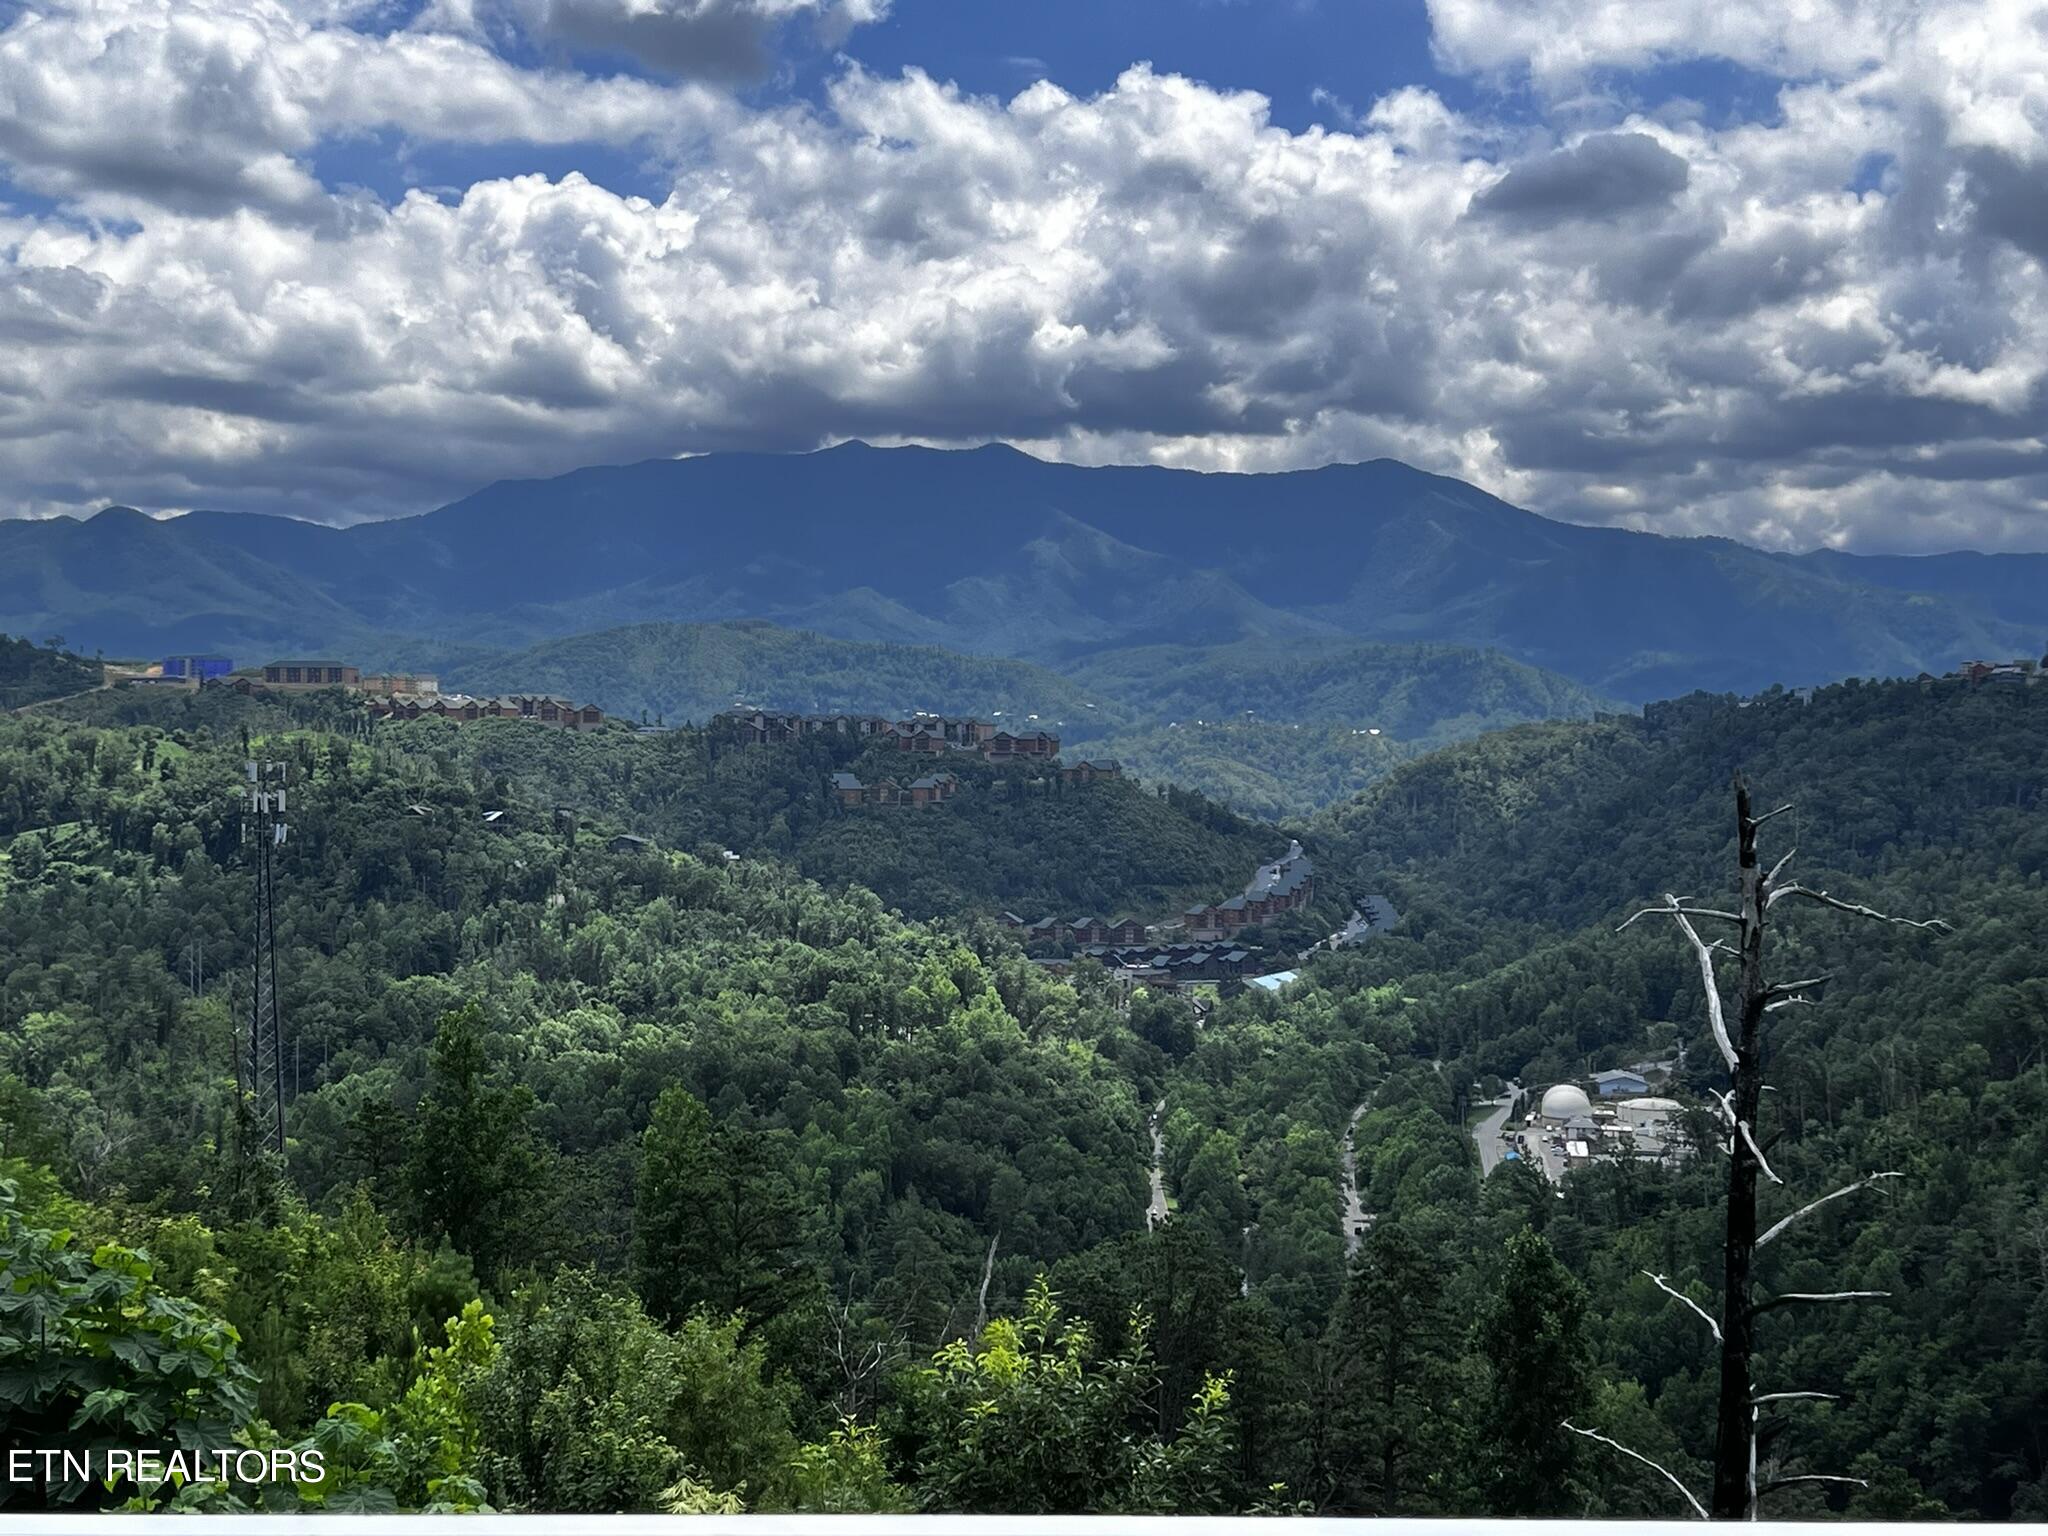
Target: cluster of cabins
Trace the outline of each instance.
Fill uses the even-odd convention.
[[[1314,864],[1295,841],[1283,857],[1259,868],[1243,893],[1224,902],[1189,909],[1181,921],[1156,932],[1136,917],[1064,919],[1050,916],[1032,922],[1006,910],[997,920],[1029,949],[1042,952],[1039,963],[1058,971],[1081,957],[1096,959],[1127,984],[1169,989],[1185,982],[1203,981],[1235,984],[1245,981],[1262,951],[1235,939],[1235,931],[1283,911],[1305,906],[1314,898]],[[1346,928],[1326,942],[1334,949],[1391,926],[1397,916],[1383,897],[1367,897]]]
[[[1258,953],[1256,946],[1193,944],[1090,945],[1071,954],[1035,957],[1033,963],[1054,974],[1064,974],[1081,958],[1095,959],[1127,988],[1141,985],[1156,991],[1171,991],[1191,982],[1216,982],[1229,988],[1245,980],[1245,973]]]
[[[1256,946],[1221,944],[1182,943],[1167,945],[1133,946],[1091,946],[1079,952],[1099,961],[1126,982],[1145,985],[1156,990],[1170,990],[1179,984],[1196,981],[1228,982],[1242,979],[1258,953]]]
[[[282,659],[245,674],[225,673],[223,680],[245,691],[306,691],[334,687],[366,697],[369,713],[378,719],[412,720],[430,718],[470,724],[485,719],[524,720],[572,730],[592,730],[606,723],[603,711],[595,705],[581,705],[557,695],[516,693],[497,697],[477,697],[441,690],[437,675],[393,672],[365,674],[352,664],[326,659]]]
[[[269,691],[290,691],[337,687],[376,698],[391,699],[406,697],[428,701],[442,696],[438,675],[419,672],[394,672],[364,673],[354,665],[332,660],[286,660],[268,662],[251,676],[251,682]]]
[[[1770,706],[1811,705],[1819,690],[1810,685],[1788,689],[1777,688],[1745,698],[1699,691],[1674,699],[1646,703],[1641,715],[1652,732],[1706,717],[1732,701],[1738,708],[1749,709]],[[1939,677],[1924,670],[1911,680],[1927,690],[1981,687],[2017,691],[2048,682],[2048,657],[2040,663],[2028,658],[2003,661],[1969,660]]]
[[[1035,728],[1014,731],[987,720],[922,715],[906,719],[851,714],[823,716],[736,710],[714,716],[714,724],[728,731],[742,745],[757,746],[785,744],[819,736],[850,738],[907,752],[936,755],[955,750],[972,751],[991,761],[1032,760],[1050,761],[1059,755],[1059,737]]]
[[[1147,937],[1147,926],[1136,917],[1124,916],[1109,920],[1092,917],[1063,920],[1051,915],[1029,923],[1012,912],[1004,911],[997,919],[999,925],[1016,934],[1027,947],[1054,946],[1080,951],[1095,946],[1143,944]]]
[[[434,695],[440,693],[438,677],[430,673],[364,673],[354,665],[331,659],[282,659],[237,673],[229,657],[189,655],[166,657],[161,666],[161,675],[208,681],[220,680],[238,683],[247,691],[259,688],[266,691],[306,691],[338,687],[351,692],[388,697],[401,694]]]
[[[931,773],[907,782],[889,775],[876,782],[867,782],[845,770],[834,772],[827,781],[828,791],[839,805],[848,809],[882,806],[928,806],[942,804],[952,799],[960,787],[957,776],[949,772]],[[1053,770],[1062,784],[1084,784],[1122,777],[1121,765],[1113,760],[1085,761]],[[1004,781],[997,781],[997,790],[1005,787]]]
[[[1948,675],[1950,680],[1959,680],[1971,685],[1986,685],[2010,687],[2025,687],[2043,680],[2045,673],[2031,661],[1992,662],[1980,660],[1965,661],[1955,672]]]
[[[1399,921],[1399,914],[1385,895],[1373,894],[1359,898],[1344,925],[1338,930],[1300,954],[1297,958],[1305,964],[1319,949],[1334,951],[1356,946],[1391,930]]]
[[[882,807],[903,807],[926,808],[943,804],[954,796],[960,786],[957,777],[949,772],[927,775],[905,782],[889,777],[868,784],[850,772],[840,771],[831,776],[829,787],[838,804],[847,808]]]
[[[488,719],[524,720],[572,730],[592,730],[606,723],[602,709],[555,695],[517,693],[493,698],[442,692],[437,675],[418,672],[365,673],[353,664],[326,658],[282,659],[238,671],[229,657],[207,654],[169,655],[148,673],[123,680],[189,688],[210,685],[230,687],[242,693],[273,692],[294,693],[336,688],[365,697],[370,714],[378,718],[405,720],[432,718],[468,723]]]
[[[1259,868],[1242,893],[1224,901],[1191,907],[1183,914],[1183,927],[1189,939],[1217,941],[1281,913],[1310,905],[1316,889],[1313,862],[1295,840],[1284,857]]]
[[[595,705],[578,705],[562,696],[521,694],[492,698],[478,698],[460,694],[399,693],[371,699],[367,708],[377,718],[407,720],[430,718],[466,723],[487,719],[525,720],[572,730],[594,729],[604,724],[605,714]]]

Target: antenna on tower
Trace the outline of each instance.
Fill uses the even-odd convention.
[[[248,1035],[242,1055],[245,1089],[252,1097],[252,1123],[262,1149],[283,1154],[286,1144],[282,1030],[275,941],[276,857],[287,841],[287,762],[250,760],[244,764],[248,782],[243,834],[250,847],[255,889],[254,985]]]

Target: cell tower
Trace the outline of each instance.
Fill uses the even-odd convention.
[[[255,925],[253,997],[248,1036],[242,1053],[246,1087],[251,1096],[251,1122],[260,1147],[282,1155],[285,1149],[284,1059],[275,944],[275,890],[277,853],[287,842],[286,801],[287,763],[250,760],[244,763],[248,780],[244,838],[250,845],[255,887]]]

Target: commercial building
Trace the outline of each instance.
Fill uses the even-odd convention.
[[[1623,1096],[1639,1096],[1646,1093],[1649,1085],[1641,1075],[1627,1068],[1594,1073],[1593,1080],[1597,1093],[1602,1099]]]
[[[266,663],[261,670],[261,685],[273,689],[315,689],[328,687],[358,688],[362,679],[358,668],[338,661],[322,659],[314,660],[288,659]]]
[[[414,673],[377,673],[363,675],[360,680],[361,691],[370,695],[391,696],[401,694],[432,697],[440,693],[438,677],[432,674]]]
[[[1214,940],[1258,924],[1279,913],[1309,905],[1315,894],[1314,863],[1295,840],[1285,856],[1258,869],[1242,894],[1220,902],[1190,907],[1182,916],[1189,939]]]
[[[165,679],[177,678],[203,682],[210,679],[226,677],[233,669],[232,659],[224,656],[199,654],[166,656],[162,662],[161,674]]]

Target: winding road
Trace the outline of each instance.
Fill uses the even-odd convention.
[[[1472,1135],[1478,1150],[1483,1179],[1501,1161],[1504,1147],[1500,1137],[1501,1130],[1523,1096],[1523,1091],[1517,1086],[1503,1100],[1497,1101],[1498,1108],[1473,1128]]]
[[[1373,1214],[1365,1210],[1358,1189],[1355,1144],[1356,1128],[1371,1101],[1367,1100],[1355,1108],[1347,1125],[1342,1151],[1343,1189],[1345,1208],[1343,1223],[1347,1259],[1355,1254],[1374,1219]]]
[[[1148,1228],[1156,1228],[1169,1214],[1163,1172],[1163,1159],[1164,1145],[1163,1122],[1166,1100],[1162,1097],[1153,1108],[1149,1123],[1153,1156],[1150,1172],[1150,1200],[1147,1213]]]
[[[103,682],[97,685],[71,693],[33,701],[13,709],[11,713],[17,715],[23,715],[42,708],[88,695],[95,692],[106,691],[114,685]]]

